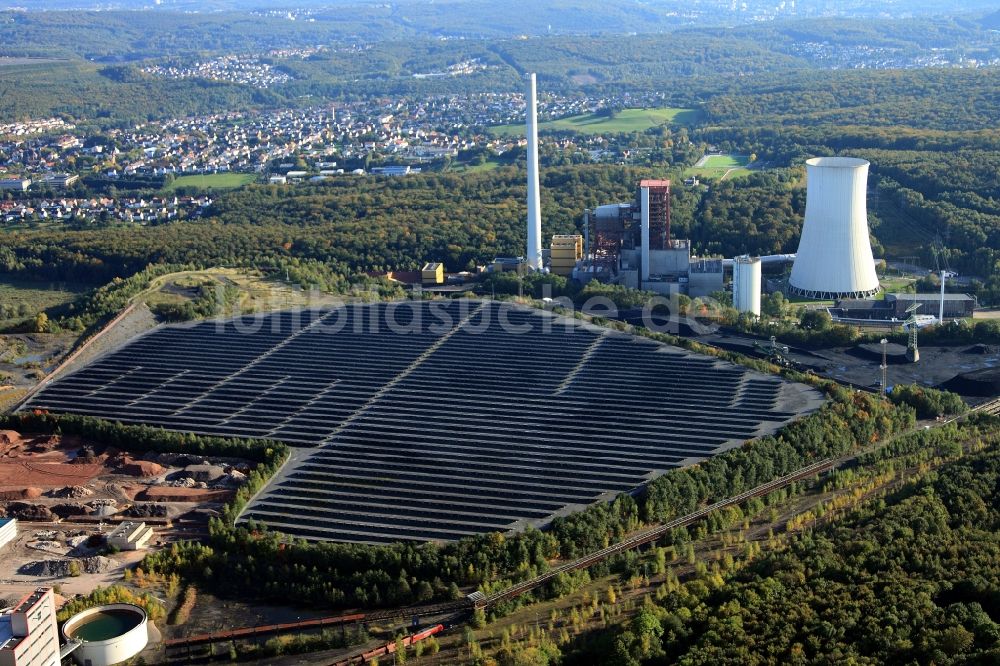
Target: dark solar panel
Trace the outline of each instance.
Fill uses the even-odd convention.
[[[224,321],[161,327],[41,390],[24,407],[88,415],[210,435],[271,438],[306,447],[247,508],[240,520],[255,520],[306,539],[382,542],[398,540],[454,539],[471,534],[543,524],[556,513],[633,490],[661,472],[702,459],[764,433],[820,403],[816,392],[730,364],[539,311],[489,301],[350,305],[337,310],[289,312]]]

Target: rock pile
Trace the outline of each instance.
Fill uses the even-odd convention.
[[[37,505],[21,502],[12,502],[6,506],[6,513],[7,517],[14,518],[24,522],[51,522],[55,520],[54,514],[46,507],[41,505]]]
[[[166,517],[168,513],[166,506],[152,503],[137,503],[125,510],[123,514],[130,517],[143,518],[159,518]]]
[[[32,487],[25,488],[7,489],[0,491],[0,500],[38,499],[42,495],[42,491],[40,489]]]
[[[18,570],[20,574],[44,577],[64,577],[71,574],[71,563],[76,562],[79,566],[80,572],[90,574],[103,573],[112,569],[115,565],[114,561],[101,555],[73,560],[43,560],[26,563]]]
[[[90,489],[83,486],[69,486],[48,492],[48,495],[55,498],[70,499],[81,499],[92,495],[95,493]]]

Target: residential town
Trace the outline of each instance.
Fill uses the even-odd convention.
[[[196,78],[247,85],[260,89],[264,89],[292,81],[291,75],[256,57],[229,55],[202,62],[195,62],[189,65],[156,65],[144,67],[140,71],[157,78],[176,80]]]
[[[0,126],[0,198],[5,198],[0,219],[8,223],[37,219],[147,223],[197,215],[206,204],[204,198],[166,196],[142,199],[125,196],[128,190],[158,190],[173,179],[192,174],[243,173],[273,184],[323,180],[343,174],[405,175],[420,172],[421,166],[479,152],[498,156],[525,144],[522,133],[491,133],[490,127],[523,123],[524,100],[521,94],[486,93],[425,98],[373,99],[304,108],[248,112],[232,112],[147,123],[128,128],[88,131],[59,118],[39,119]],[[627,97],[545,97],[539,104],[543,118],[560,118],[605,108],[664,104],[659,95],[641,99]],[[578,155],[581,161],[628,160],[634,149],[610,149],[607,136],[568,134],[548,139],[549,147]]]
[[[942,48],[931,48],[916,53],[904,48],[873,47],[865,44],[848,45],[825,42],[805,41],[793,44],[790,51],[793,55],[805,57],[818,64],[833,69],[913,69],[935,67],[975,68],[1000,65],[1000,57],[989,53],[980,58],[969,57],[962,49]]]
[[[378,153],[400,160],[425,162],[477,148],[489,148],[501,154],[519,143],[519,137],[496,135],[488,131],[489,126],[523,123],[524,95],[509,93],[486,93],[391,100],[375,99],[315,107],[254,112],[232,112],[168,120],[94,133],[74,132],[73,125],[54,119],[0,126],[0,176],[7,178],[22,177],[35,181],[54,172],[99,173],[109,178],[138,174],[157,175],[235,171],[251,173],[264,173],[271,164],[302,153],[310,157],[348,160]],[[541,98],[538,111],[543,118],[556,118],[594,111],[601,108],[663,105],[662,97],[653,94],[644,99],[626,95],[619,97]]]
[[[142,224],[150,224],[198,216],[213,203],[209,195],[200,196],[128,197],[114,198],[106,197],[42,199],[30,201],[0,200],[0,221],[6,224],[14,224],[30,221],[71,221],[84,224],[119,222]]]

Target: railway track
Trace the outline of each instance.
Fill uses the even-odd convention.
[[[718,510],[741,503],[749,499],[763,496],[797,481],[802,480],[831,469],[838,463],[832,459],[825,459],[756,487],[745,492],[710,505],[691,513],[655,527],[643,530],[617,543],[556,567],[536,577],[519,583],[474,602],[473,607],[487,609],[501,602],[514,598],[539,587],[560,574],[588,567],[616,554],[657,541],[672,530],[695,522]]]
[[[240,639],[254,638],[289,632],[296,630],[321,628],[355,622],[366,618],[366,614],[349,614],[345,615],[311,619],[288,623],[247,627],[174,639],[166,639],[163,644],[167,649],[197,646]]]
[[[969,411],[980,412],[996,416],[1000,416],[1000,398],[997,398],[981,404]]]

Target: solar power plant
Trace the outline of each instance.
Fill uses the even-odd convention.
[[[209,435],[279,439],[293,446],[293,458],[244,511],[240,521],[254,520],[299,538],[352,542],[389,542],[401,540],[454,540],[467,535],[545,525],[552,517],[639,488],[655,475],[705,458],[775,429],[822,404],[819,392],[709,357],[533,309],[487,301],[440,301],[353,305],[327,311],[303,311],[160,327],[42,389],[22,408],[88,415]]]

